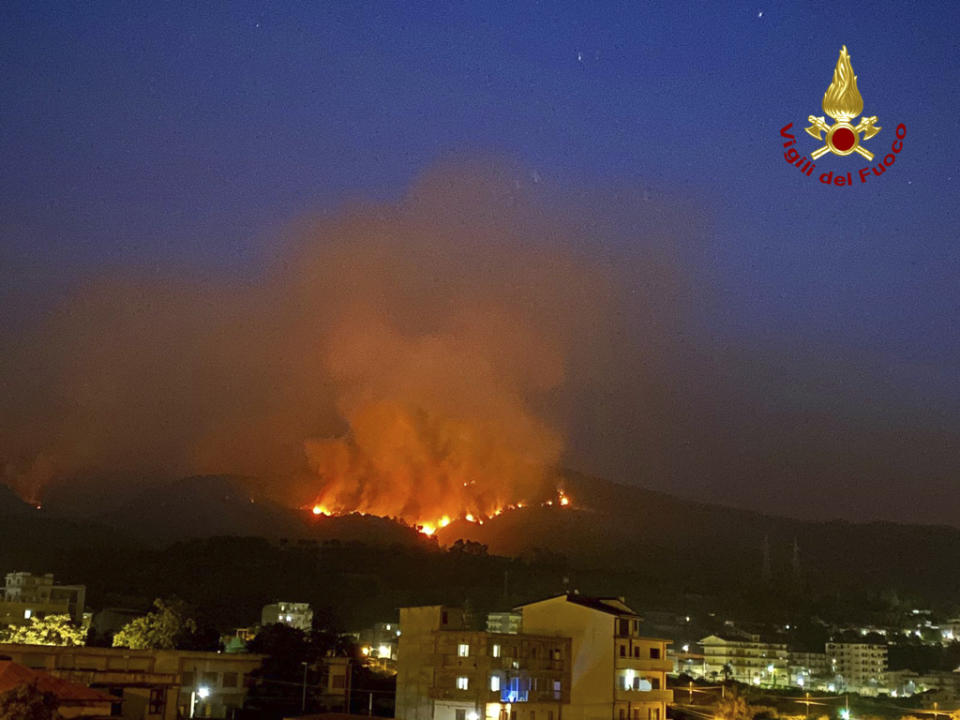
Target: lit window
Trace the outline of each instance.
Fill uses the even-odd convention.
[[[497,658],[501,656],[501,646],[498,644],[494,644],[491,651],[492,657]]]
[[[469,678],[465,676],[458,676],[456,682],[457,689],[462,690],[467,690],[469,685]]]
[[[500,676],[496,674],[492,674],[490,677],[490,691],[496,692],[500,690],[501,683]]]
[[[458,657],[469,657],[469,644],[462,643],[458,645]]]
[[[24,611],[24,619],[30,619],[32,615],[32,611],[31,609],[27,609],[25,610]]]

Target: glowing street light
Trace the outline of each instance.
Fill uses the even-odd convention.
[[[206,686],[199,686],[196,690],[191,692],[190,714],[190,718],[196,718],[196,707],[198,699],[203,700],[207,699],[210,695],[210,689]]]

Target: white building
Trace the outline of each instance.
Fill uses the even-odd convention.
[[[841,688],[865,694],[876,694],[879,688],[885,687],[885,675],[887,668],[887,646],[883,644],[843,642],[831,642],[826,644],[826,653],[832,673],[841,677]]]
[[[82,624],[85,601],[85,585],[56,585],[52,574],[37,575],[26,572],[14,572],[6,574],[5,583],[0,601],[0,624],[21,624],[29,621],[31,617],[66,614],[78,625]]]
[[[759,635],[732,632],[724,635],[711,635],[701,639],[698,643],[702,646],[707,677],[715,680],[727,677],[742,683],[770,687],[789,685],[789,655],[786,643],[762,641]]]
[[[262,611],[261,620],[261,625],[282,624],[307,632],[312,631],[313,617],[313,611],[308,603],[279,602],[265,606]]]

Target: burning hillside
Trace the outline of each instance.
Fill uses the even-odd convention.
[[[435,519],[415,519],[410,523],[421,533],[429,537],[435,535],[438,531],[450,526],[453,521],[458,520],[479,525],[484,525],[485,521],[509,512],[524,509],[532,504],[520,501],[496,507],[490,512],[485,514],[468,512],[441,515]],[[336,508],[323,504],[319,499],[315,505],[302,508],[310,511],[314,516],[334,516],[347,515],[356,513],[361,515],[372,514],[357,510],[350,510],[342,507]],[[533,504],[543,507],[574,508],[572,501],[563,489],[558,488],[554,497]]]

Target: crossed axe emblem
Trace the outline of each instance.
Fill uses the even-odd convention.
[[[873,160],[874,154],[860,145],[860,133],[863,133],[863,141],[869,139],[878,133],[882,128],[874,124],[878,121],[877,116],[863,117],[856,127],[842,119],[831,126],[826,123],[824,116],[817,117],[810,114],[807,120],[813,124],[805,129],[807,133],[818,140],[825,140],[825,145],[811,153],[812,160],[817,160],[828,152],[843,156],[856,152],[868,160]],[[821,133],[826,133],[825,138]]]

